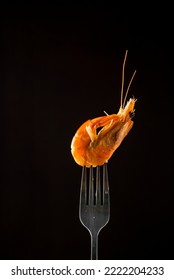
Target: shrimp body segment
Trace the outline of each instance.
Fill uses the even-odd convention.
[[[131,98],[128,102],[124,109],[120,108],[119,112],[116,114],[109,115],[96,118],[87,121],[80,126],[72,140],[71,147],[71,151],[75,161],[79,165],[88,167],[93,166],[93,167],[102,165],[108,161],[111,157],[115,150],[117,149],[131,129],[133,125],[133,122],[130,114],[134,112],[135,99]],[[97,128],[101,128],[98,134],[97,132]]]
[[[117,114],[108,115],[99,117],[89,120],[82,124],[75,134],[72,140],[71,145],[71,152],[73,157],[77,164],[88,167],[92,166],[94,167],[102,165],[108,161],[111,157],[114,152],[120,145],[131,129],[133,125],[132,117],[134,113],[135,109],[134,110],[136,99],[134,98],[130,98],[126,105],[127,95],[132,81],[136,72],[134,72],[126,90],[125,96],[123,101],[124,75],[124,69],[128,50],[126,51],[122,71],[122,82],[121,95],[120,108]],[[101,129],[98,133],[96,129]]]

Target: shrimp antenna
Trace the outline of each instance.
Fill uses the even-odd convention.
[[[124,72],[126,60],[128,51],[127,49],[126,51],[123,63],[122,72],[122,81],[121,90],[121,94],[120,107],[123,108],[123,96],[124,82],[124,74],[125,70]]]
[[[132,76],[128,85],[124,99],[123,104],[123,108],[124,108],[126,101],[129,90],[133,80],[136,73],[136,70],[135,70]]]

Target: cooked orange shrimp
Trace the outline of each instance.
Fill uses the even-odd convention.
[[[132,117],[134,114],[135,109],[134,108],[136,100],[135,98],[130,98],[126,105],[125,105],[129,89],[136,72],[135,70],[129,83],[123,101],[124,75],[124,70],[128,51],[126,51],[123,64],[122,71],[122,78],[121,95],[120,106],[119,110],[117,114],[108,115],[95,118],[91,120],[88,120],[80,126],[73,138],[71,144],[71,152],[76,163],[82,166],[90,167],[91,166],[95,167],[102,165],[107,162],[111,157],[114,152],[120,145],[131,129],[133,125]],[[99,132],[97,134],[97,128],[101,128]]]

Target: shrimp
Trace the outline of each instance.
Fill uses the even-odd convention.
[[[131,78],[126,91],[125,96],[123,101],[124,77],[124,72],[127,55],[128,51],[126,50],[122,68],[122,77],[121,94],[120,107],[118,113],[109,115],[106,112],[106,115],[92,119],[93,120],[88,120],[81,125],[75,134],[72,140],[71,145],[71,152],[74,159],[77,164],[88,167],[93,166],[93,167],[100,166],[107,162],[110,159],[114,152],[120,145],[131,129],[133,125],[132,116],[133,118],[135,110],[134,108],[136,100],[135,98],[131,98],[126,102],[127,97],[129,89],[136,72],[135,70]]]

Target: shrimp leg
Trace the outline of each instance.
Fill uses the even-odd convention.
[[[104,127],[105,127],[105,129],[111,125],[113,121],[113,116],[117,116],[115,114],[113,115],[111,115],[99,117],[94,119],[95,120],[90,120],[89,124],[86,126],[86,130],[92,142],[96,140],[98,135],[97,134],[97,128]],[[102,130],[101,128],[100,132]]]

